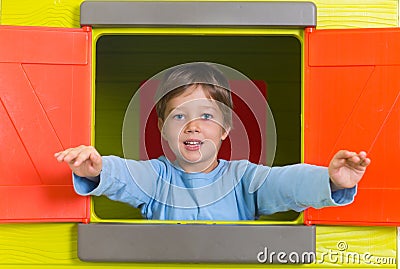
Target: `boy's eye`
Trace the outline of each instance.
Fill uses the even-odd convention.
[[[174,115],[173,118],[179,120],[180,120],[184,119],[184,115],[182,114],[176,114],[178,115]]]
[[[214,116],[208,113],[203,113],[205,114],[202,114],[201,118],[207,120],[214,118],[212,117]]]

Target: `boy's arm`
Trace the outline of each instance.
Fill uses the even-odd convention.
[[[111,199],[128,203],[136,207],[148,201],[149,195],[154,189],[155,170],[156,164],[152,163],[142,162],[130,161],[113,156],[101,157],[95,148],[91,146],[81,146],[69,149],[59,152],[54,155],[59,162],[66,162],[69,166],[73,173],[73,183],[75,191],[81,195],[94,195],[96,196],[105,195]],[[134,179],[133,175],[139,178]],[[140,182],[140,186],[136,183]]]
[[[160,163],[158,160],[142,161],[127,160],[116,156],[103,156],[103,168],[100,174],[98,183],[93,182],[74,174],[73,177],[74,188],[77,193],[84,196],[89,195],[99,196],[104,195],[113,200],[127,203],[135,207],[139,207],[145,204],[148,204],[154,195],[157,180],[160,169]],[[146,213],[144,208],[142,208],[142,214]]]
[[[356,187],[342,189],[335,191],[331,190],[328,168],[324,167],[305,164],[299,164],[280,167],[275,167],[271,168],[266,178],[257,190],[256,197],[258,211],[260,215],[268,215],[277,212],[292,210],[298,211],[302,211],[309,207],[318,208],[333,206],[346,205],[353,202],[356,191]]]
[[[80,195],[93,195],[97,196],[104,195],[113,200],[124,202],[129,204],[135,207],[139,207],[149,202],[154,193],[156,181],[162,166],[158,160],[146,161],[136,161],[123,159],[115,156],[110,156],[102,157],[93,146],[81,146],[64,150],[55,154],[55,158],[60,162],[67,162],[73,173],[73,183],[75,191]],[[145,207],[142,207],[142,213],[145,214]]]
[[[353,202],[356,191],[356,185],[361,179],[371,161],[365,152],[356,153],[345,150],[340,150],[333,158],[328,168],[314,165],[302,164],[271,168],[267,175],[260,173],[265,169],[259,169],[258,176],[265,179],[263,183],[257,191],[257,202],[258,208],[261,214],[269,214],[280,211],[292,210],[301,211],[309,207],[320,208],[330,206],[346,205]]]

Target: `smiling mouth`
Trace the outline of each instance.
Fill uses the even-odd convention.
[[[199,150],[201,146],[204,143],[200,140],[187,140],[182,143],[184,144],[186,149],[191,151],[195,151]]]
[[[203,142],[199,140],[187,140],[189,141],[184,141],[184,144],[190,146],[198,146],[202,144],[203,144]]]

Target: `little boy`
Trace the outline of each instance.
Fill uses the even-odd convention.
[[[141,209],[143,216],[148,219],[171,220],[252,220],[261,215],[266,215],[281,211],[293,210],[301,211],[309,207],[319,208],[329,206],[345,205],[352,202],[356,193],[356,185],[361,179],[370,161],[365,152],[356,153],[345,150],[338,151],[332,159],[328,168],[304,164],[291,165],[282,167],[270,167],[251,163],[246,160],[227,161],[216,158],[222,142],[227,138],[232,127],[232,101],[228,82],[224,75],[210,63],[190,63],[169,69],[164,78],[158,91],[156,107],[159,130],[177,159],[173,163],[165,157],[144,161],[127,160],[114,156],[102,157],[92,146],[80,146],[54,154],[59,162],[67,162],[73,172],[73,180],[75,191],[81,195],[105,195],[111,199],[124,202]]]

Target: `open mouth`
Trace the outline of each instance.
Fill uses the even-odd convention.
[[[182,143],[184,144],[186,149],[191,150],[199,150],[201,146],[204,143],[201,140],[194,139],[188,140],[187,140]]]
[[[199,140],[194,140],[196,141],[191,140],[189,141],[184,141],[184,144],[187,145],[199,145],[203,144],[203,142]]]

